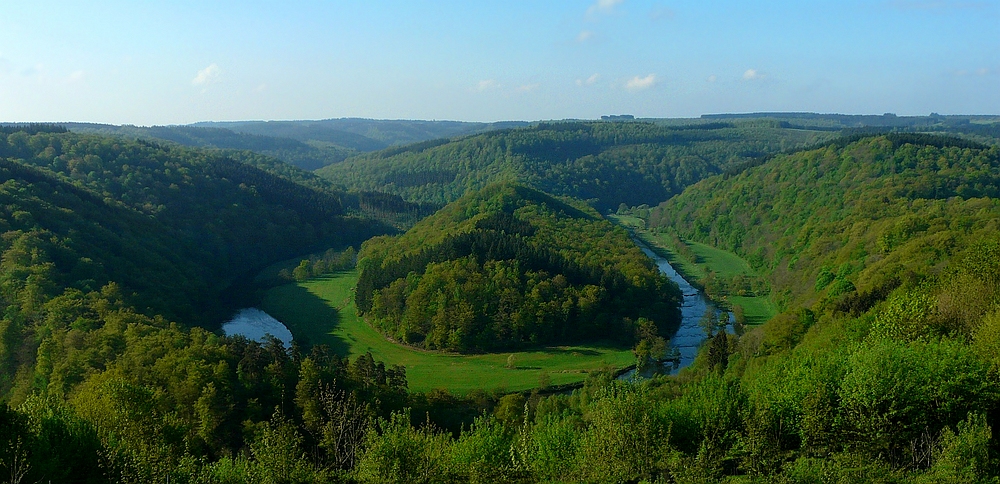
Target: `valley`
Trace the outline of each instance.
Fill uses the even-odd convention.
[[[357,154],[312,173],[253,149],[185,146],[126,133],[73,132],[55,124],[0,127],[0,298],[4,305],[0,326],[0,468],[23,458],[32,479],[163,482],[239,482],[250,475],[268,475],[272,482],[614,481],[710,479],[733,482],[776,479],[804,482],[828,473],[843,481],[930,479],[991,475],[1000,404],[997,347],[1000,144],[987,122],[955,123],[946,118],[895,119],[875,133],[841,126],[855,118],[776,116],[770,118],[548,123],[511,126]],[[237,309],[254,305],[288,326],[293,342],[226,336],[219,326]],[[650,369],[678,355],[683,368],[636,381],[614,378],[633,364]],[[699,291],[733,315],[712,313]],[[988,462],[959,472],[952,462]],[[925,454],[913,445],[922,438],[935,450]]]

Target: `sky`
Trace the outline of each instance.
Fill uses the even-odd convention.
[[[856,0],[762,1],[570,0],[360,1],[150,0],[28,1],[0,0],[0,122],[70,121],[144,125],[186,124],[201,121],[319,119],[347,117],[478,121],[588,119],[607,114],[630,114],[640,117],[694,117],[709,113],[788,111],[857,114],[1000,114],[1000,0]]]

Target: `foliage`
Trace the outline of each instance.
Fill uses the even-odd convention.
[[[359,256],[361,272],[356,295],[357,306],[378,329],[397,341],[426,348],[462,352],[483,352],[533,345],[602,339],[610,330],[628,339],[634,331],[630,322],[642,317],[650,319],[663,335],[676,325],[679,292],[628,239],[624,231],[617,229],[598,215],[531,189],[515,185],[496,185],[465,196],[396,239],[374,239],[365,243]]]
[[[499,181],[516,181],[553,194],[588,200],[602,213],[616,209],[621,203],[631,206],[657,203],[679,193],[687,186],[703,178],[768,154],[829,138],[829,134],[745,123],[667,127],[645,122],[564,123],[542,123],[529,127],[488,132],[443,143],[424,144],[361,155],[316,171],[338,185],[360,190],[375,190],[398,194],[411,201],[443,204],[459,199],[468,189],[476,190]]]

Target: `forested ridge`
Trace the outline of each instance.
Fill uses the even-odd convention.
[[[769,154],[810,144],[834,136],[828,132],[785,129],[773,120],[734,123],[706,123],[683,126],[663,126],[646,122],[568,122],[542,123],[529,127],[494,131],[457,139],[421,143],[358,156],[316,171],[320,175],[341,186],[352,189],[385,191],[397,194],[410,201],[443,204],[457,199],[469,189],[477,189],[498,181],[516,181],[553,194],[588,200],[602,213],[623,203],[629,206],[660,203],[700,179]]]
[[[990,218],[1000,187],[997,147],[988,148],[970,141],[932,135],[893,133],[880,136],[859,136],[833,142],[816,149],[778,158],[738,175],[708,179],[651,211],[649,220],[651,227],[677,231],[682,236],[740,253],[751,263],[773,273],[773,282],[787,294],[789,301],[814,300],[821,291],[837,296],[873,286],[914,271],[925,272],[958,250],[987,236],[995,229]]]
[[[153,143],[71,133],[48,125],[0,129],[0,303],[0,400],[0,469],[8,482],[163,482],[176,479],[243,481],[249,476],[286,478],[307,463],[280,446],[307,443],[319,451],[323,476],[351,466],[370,419],[426,401],[408,399],[404,368],[388,368],[367,356],[348,362],[322,347],[289,351],[275,339],[265,344],[216,335],[196,325],[213,328],[233,309],[223,300],[225,287],[271,262],[325,247],[343,247],[392,230],[379,222],[346,216],[338,194],[302,185],[257,167],[279,162],[259,159],[256,167],[203,151],[163,147]],[[312,427],[307,441],[291,430],[292,423]]]
[[[640,318],[652,321],[663,335],[671,333],[679,322],[679,292],[677,286],[662,276],[644,254],[631,243],[623,229],[615,228],[589,207],[559,199],[516,184],[498,184],[468,194],[396,238],[376,238],[365,242],[359,255],[360,276],[356,296],[357,305],[375,327],[398,341],[427,348],[461,352],[495,351],[525,346],[611,338],[630,344]]]
[[[279,159],[304,170],[314,170],[330,164],[342,161],[348,157],[359,152],[358,148],[379,149],[385,146],[360,136],[354,136],[362,140],[341,140],[340,144],[318,142],[264,134],[244,133],[222,128],[183,126],[153,126],[149,127],[123,126],[77,123],[67,123],[64,125],[74,132],[124,137],[164,143],[174,143],[188,147],[209,148],[227,152],[249,151]]]
[[[696,183],[649,212],[648,226],[739,253],[768,278],[784,312],[759,328],[718,338],[681,375],[633,382],[598,373],[571,394],[408,393],[405,368],[386,366],[366,355],[348,362],[322,346],[307,348],[224,337],[191,324],[235,268],[359,241],[388,228],[360,216],[380,209],[413,219],[422,207],[384,193],[344,194],[262,155],[230,157],[211,152],[36,127],[0,129],[0,230],[3,244],[0,256],[0,476],[12,482],[852,482],[996,482],[1000,452],[993,430],[1000,424],[1000,152],[992,143],[915,133],[859,134],[798,152],[758,158]],[[374,238],[361,249],[360,268],[368,282],[355,293],[376,325],[401,342],[456,352],[535,344],[554,334],[494,315],[533,307],[523,321],[580,321],[589,287],[617,287],[592,307],[621,321],[663,318],[615,295],[643,296],[655,286],[671,310],[676,296],[623,234],[582,201],[556,197],[512,182],[466,193],[398,238]],[[495,324],[504,331],[432,331],[440,321]],[[414,151],[444,149],[448,144],[428,143]],[[277,232],[256,236],[249,227]],[[478,302],[507,302],[503,309]]]
[[[449,121],[403,120],[391,120],[356,118],[341,118],[337,119],[288,121],[248,121],[195,123],[194,127],[219,127],[242,133],[291,138],[306,142],[319,142],[330,143],[362,151],[375,151],[389,146],[406,145],[431,140],[451,138],[485,131],[529,125],[528,121],[516,121],[485,123]],[[353,139],[355,143],[364,142],[364,146],[343,141]]]

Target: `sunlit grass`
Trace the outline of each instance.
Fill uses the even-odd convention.
[[[313,344],[327,344],[339,354],[353,358],[368,352],[387,365],[397,364],[405,366],[410,390],[420,392],[441,388],[453,393],[464,394],[474,389],[518,391],[537,387],[543,374],[548,375],[549,383],[555,385],[579,382],[585,379],[587,371],[609,368],[624,368],[634,363],[634,357],[630,349],[608,344],[548,347],[514,353],[513,368],[507,367],[511,352],[476,355],[462,355],[423,351],[392,343],[366,323],[357,314],[353,299],[353,290],[357,281],[357,271],[349,271],[298,283],[276,287],[268,291],[261,308],[287,325],[296,339]]]
[[[640,218],[629,215],[613,215],[609,218],[622,225],[632,228],[640,239],[660,254],[666,256],[672,267],[690,282],[697,282],[706,277],[709,271],[722,278],[731,278],[738,275],[755,276],[755,272],[746,261],[736,254],[701,243],[692,241],[684,241],[695,257],[694,261],[682,256],[680,251],[665,234],[658,234],[645,229],[645,222]],[[762,324],[776,315],[778,310],[768,296],[742,296],[726,295],[723,300],[731,305],[743,307],[746,324],[751,325]]]

